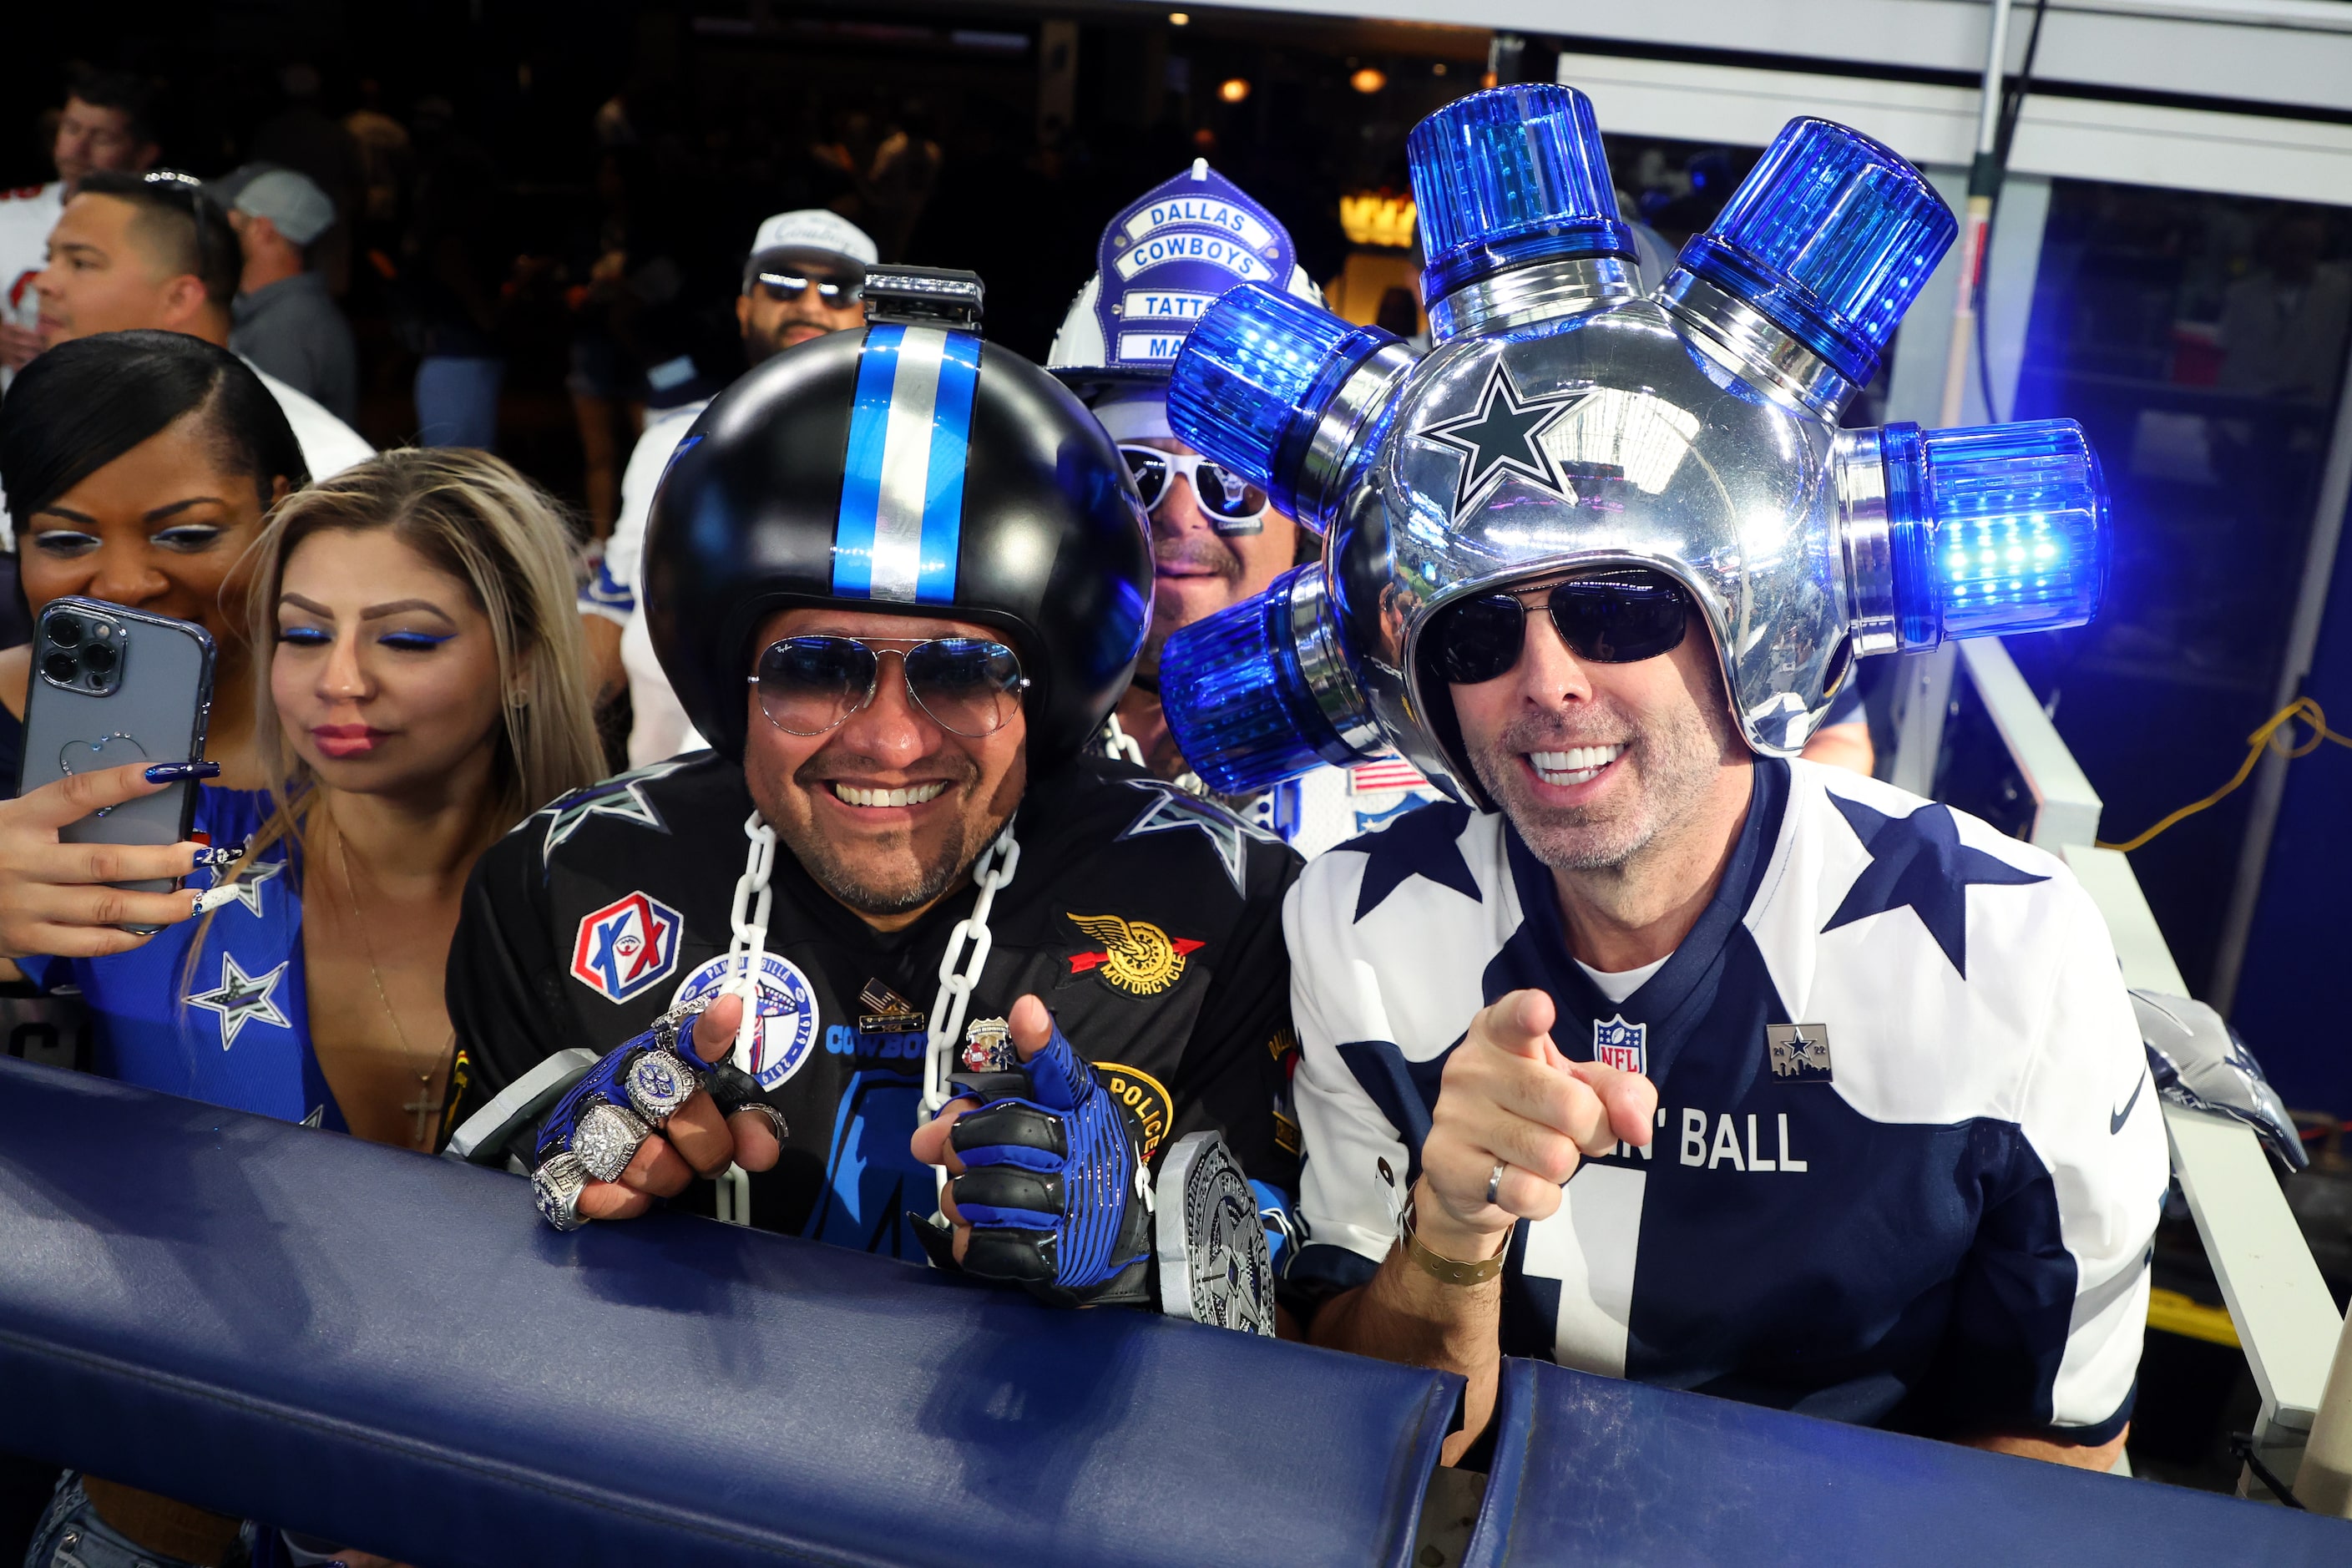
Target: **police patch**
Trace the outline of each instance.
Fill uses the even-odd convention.
[[[1621,1016],[1605,1022],[1595,1020],[1593,1026],[1593,1060],[1629,1073],[1646,1074],[1646,1023],[1629,1023]]]
[[[584,916],[578,926],[570,970],[572,976],[612,1003],[625,1003],[667,978],[677,966],[683,918],[675,910],[638,890]]]
[[[759,985],[761,1023],[750,1042],[748,1054],[739,1047],[734,1065],[755,1079],[762,1089],[772,1091],[792,1078],[812,1057],[822,1032],[814,991],[803,971],[773,952],[761,954]],[[728,979],[730,959],[722,954],[697,967],[680,985],[672,1000],[672,1006],[718,994]]]
[[[1768,1060],[1775,1079],[1784,1081],[1833,1082],[1827,1026],[1817,1024],[1767,1025],[1765,1031]]]
[[[1097,1062],[1092,1065],[1097,1077],[1113,1099],[1129,1113],[1140,1156],[1149,1163],[1170,1128],[1173,1103],[1165,1087],[1158,1079],[1138,1068],[1113,1062]]]

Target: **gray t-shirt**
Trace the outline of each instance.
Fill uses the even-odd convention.
[[[268,374],[308,395],[348,425],[356,416],[358,374],[354,342],[348,324],[331,296],[321,274],[307,271],[235,299],[229,347]]]

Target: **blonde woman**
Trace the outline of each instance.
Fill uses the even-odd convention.
[[[95,887],[84,858],[60,851],[56,829],[96,805],[159,789],[131,767],[44,788],[0,806],[0,949],[44,985],[79,984],[94,1016],[97,1069],[114,1078],[236,1109],[348,1131],[373,1142],[429,1150],[448,1089],[453,1034],[442,1000],[444,964],[468,873],[480,852],[537,806],[598,776],[566,530],[551,501],[502,461],[477,450],[391,451],[282,501],[254,545],[248,574],[255,672],[255,740],[272,789],[204,788],[195,826],[216,846],[249,845],[230,876],[234,895],[198,917],[197,890],[146,895]],[[107,880],[189,874],[194,845],[124,852]],[[116,929],[129,922],[167,927],[146,939]]]

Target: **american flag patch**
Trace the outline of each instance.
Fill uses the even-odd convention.
[[[1359,795],[1428,788],[1427,781],[1412,765],[1397,756],[1390,755],[1363,763],[1349,770],[1349,787],[1351,795]]]

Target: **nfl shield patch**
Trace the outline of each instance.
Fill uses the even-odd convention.
[[[1593,1026],[1593,1060],[1623,1071],[1639,1074],[1646,1074],[1646,1023],[1628,1023],[1621,1015],[1606,1022],[1596,1020]]]
[[[677,911],[638,890],[583,917],[579,926],[570,972],[572,976],[614,1004],[625,1002],[671,975],[678,961],[682,918]]]

